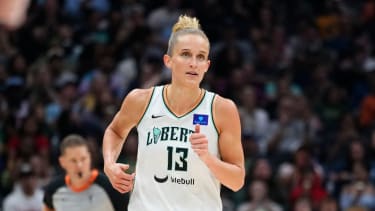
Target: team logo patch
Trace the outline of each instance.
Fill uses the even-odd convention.
[[[208,125],[208,115],[204,114],[194,114],[193,118],[193,122],[194,126],[195,124],[204,125]]]
[[[153,131],[154,141],[156,141],[160,138],[161,134],[161,130],[158,128],[153,128]]]

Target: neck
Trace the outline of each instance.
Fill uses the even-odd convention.
[[[83,177],[78,177],[77,175],[72,177],[70,176],[66,176],[65,181],[66,179],[66,183],[73,191],[78,192],[84,190],[94,181],[98,174],[97,170],[93,170],[83,175],[81,176]]]
[[[178,87],[171,85],[166,85],[165,87],[164,96],[166,100],[166,102],[168,106],[174,113],[178,115],[182,115],[188,112],[196,106],[201,100],[203,96],[203,91],[202,89],[198,87],[194,89],[188,87],[184,88]]]
[[[70,185],[77,188],[84,185],[89,179],[91,175],[91,171],[90,174],[85,174],[81,176],[75,176],[77,175],[70,177]]]

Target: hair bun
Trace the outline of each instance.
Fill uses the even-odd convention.
[[[178,22],[174,24],[172,31],[173,33],[181,30],[190,28],[191,29],[200,29],[200,25],[198,19],[194,17],[195,18],[186,15],[182,15],[180,16],[179,17]]]

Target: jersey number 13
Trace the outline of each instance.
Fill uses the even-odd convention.
[[[183,171],[187,171],[187,159],[186,161],[188,154],[188,148],[184,148],[178,147],[175,148],[171,146],[169,146],[167,147],[168,155],[168,165],[167,169],[170,170]],[[174,152],[178,157],[175,161],[173,156]]]

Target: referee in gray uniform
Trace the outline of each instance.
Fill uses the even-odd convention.
[[[127,200],[127,196],[116,191],[112,186],[107,177],[96,169],[91,169],[91,156],[87,142],[84,138],[78,135],[68,135],[63,141],[60,147],[61,155],[59,158],[60,165],[65,170],[66,174],[54,178],[44,189],[44,194],[43,203],[44,201],[43,211],[96,211],[109,211],[126,210]]]

